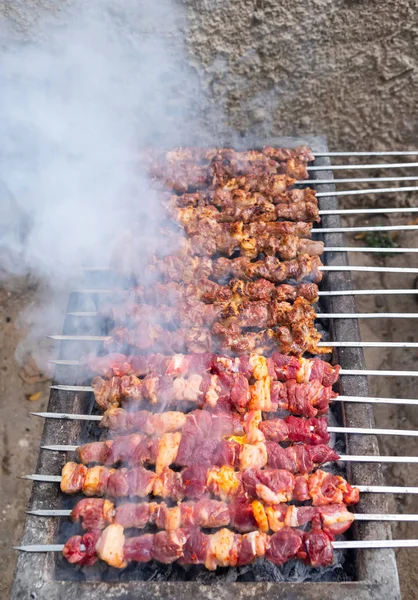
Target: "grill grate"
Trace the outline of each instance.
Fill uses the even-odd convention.
[[[258,595],[266,598],[287,597],[291,593],[302,599],[320,599],[333,598],[338,594],[346,598],[396,597],[399,588],[393,550],[380,550],[379,552],[345,551],[341,563],[335,568],[315,569],[293,561],[280,568],[266,561],[238,569],[219,569],[215,574],[196,566],[185,569],[175,565],[131,565],[121,573],[100,563],[89,569],[89,583],[84,582],[86,574],[73,568],[57,554],[19,554],[12,598],[67,598],[88,596],[92,600],[99,597],[126,598],[143,595],[148,598],[169,597],[174,599],[207,594],[201,586],[211,583],[211,596],[217,598],[229,593],[243,598]],[[41,445],[93,440],[99,434],[95,423],[46,420]],[[27,518],[23,543],[51,543],[64,540],[74,532],[66,520]],[[339,424],[355,427],[374,427],[371,405],[339,403],[332,406],[333,416]],[[73,402],[74,394],[52,389],[48,411],[94,414],[94,403],[88,394],[79,394]],[[35,484],[30,505],[37,508],[66,507],[73,506],[75,499],[62,498],[57,485]],[[352,454],[379,454],[376,436],[352,435],[346,439],[340,437],[335,441],[339,450]],[[384,483],[380,465],[359,463],[347,465],[349,482],[378,485]],[[329,325],[333,340],[360,340],[359,329],[356,319],[331,319]],[[335,348],[333,359],[345,369],[363,369],[365,365],[361,348]],[[383,539],[389,536],[389,524],[377,522],[360,522],[353,525],[356,539]],[[341,376],[338,393],[349,396],[368,396],[367,378],[363,376],[347,377]],[[321,298],[321,307],[325,312],[352,313],[356,311],[353,296],[331,296]],[[37,473],[59,473],[66,456],[62,454],[40,451]],[[313,137],[305,139],[284,138],[268,141],[271,146],[291,146],[306,144],[320,152],[327,151],[325,138]],[[349,272],[327,272],[320,289],[333,290],[351,289]],[[385,495],[363,494],[358,512],[387,512]],[[56,376],[60,383],[85,385],[85,376],[79,369],[56,366]],[[71,294],[67,311],[95,310],[94,300],[87,295]],[[312,178],[330,180],[333,172],[324,169],[330,162],[328,157],[315,159],[314,166],[321,166],[320,171],[311,170]],[[324,264],[331,266],[348,265],[347,254],[340,252],[327,252],[323,257]],[[77,359],[81,355],[77,344],[61,342],[60,359]],[[109,273],[89,273],[88,287],[109,287]],[[325,233],[322,238],[326,246],[343,246],[342,233]],[[80,322],[68,315],[64,325],[64,334],[80,333]],[[330,196],[320,198],[320,210],[336,210],[337,198]],[[327,215],[322,218],[322,227],[341,227],[339,215]],[[86,319],[84,323],[88,334],[99,335],[97,321]],[[331,192],[336,188],[331,184],[323,184],[320,191]],[[291,583],[303,580],[317,582],[314,586],[307,583]],[[83,343],[83,354],[89,351]]]

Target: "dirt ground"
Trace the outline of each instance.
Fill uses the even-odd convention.
[[[19,474],[34,472],[42,427],[42,420],[27,415],[29,411],[46,409],[48,397],[48,381],[43,381],[27,367],[25,374],[15,359],[16,347],[23,334],[17,328],[20,313],[37,299],[38,290],[24,279],[15,279],[7,282],[0,289],[0,410],[1,418],[0,454],[2,458],[2,468],[0,476],[0,492],[2,501],[0,511],[1,535],[0,546],[0,599],[8,599],[16,556],[10,547],[20,540],[31,484],[18,479]],[[361,323],[362,339],[371,341],[375,340],[394,341],[418,339],[416,321],[404,319],[363,319]],[[417,370],[417,355],[415,350],[388,350],[365,351],[367,368]],[[418,312],[418,304],[413,296],[381,296],[358,297],[357,307],[360,312]],[[375,409],[376,425],[380,427],[418,429],[418,409],[414,406],[388,406],[378,405]],[[370,395],[385,397],[412,398],[417,397],[416,382],[413,378],[395,378],[375,377],[370,379]],[[404,600],[412,600],[417,597],[418,575],[415,566],[418,560],[418,548],[398,551],[398,565]],[[379,289],[389,287],[411,288],[415,286],[414,275],[387,275],[358,273],[354,278],[354,287]],[[418,470],[415,465],[399,464],[385,468],[387,484],[418,486]],[[380,447],[383,454],[418,455],[418,438],[407,438],[386,437],[381,439]],[[395,256],[375,257],[351,253],[351,264],[414,266],[414,254]],[[418,513],[418,496],[391,497],[390,511]],[[418,537],[418,524],[407,523],[394,526],[394,537]],[[402,237],[402,245],[413,245],[413,232]]]

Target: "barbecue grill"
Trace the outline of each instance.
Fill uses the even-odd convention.
[[[304,567],[303,576],[284,570],[261,571],[255,566],[248,566],[244,575],[237,578],[232,569],[200,576],[193,569],[180,575],[181,569],[136,566],[117,577],[111,571],[103,581],[100,567],[94,573],[93,580],[87,580],[63,561],[57,553],[19,553],[13,592],[15,599],[29,598],[33,599],[86,597],[91,598],[132,598],[137,597],[182,599],[194,596],[221,598],[229,596],[243,597],[323,599],[339,596],[358,600],[374,598],[399,598],[399,587],[394,551],[388,547],[377,550],[361,549],[344,551],[344,562],[342,568],[320,570]],[[346,252],[335,249],[344,247],[340,214],[323,214],[321,224],[323,241],[329,250],[323,254],[324,265],[329,269],[321,285],[321,292],[346,292],[340,295],[323,295],[320,299],[322,312],[331,316],[338,314],[355,315],[355,305]],[[357,318],[325,318],[322,322],[325,337],[337,342],[353,341],[352,346],[334,347],[332,360],[352,375],[342,375],[338,383],[338,393],[344,397],[368,398],[367,378],[360,338]],[[80,356],[80,346],[65,338],[61,342],[54,383],[58,389],[52,389],[48,409],[50,413],[90,414],[92,409],[91,394],[81,391],[77,393],[66,391],[63,386],[83,386],[85,382],[82,370],[77,363]],[[363,486],[364,491],[385,491],[380,463],[349,461],[349,455],[379,455],[376,435],[351,434],[344,437],[340,434],[337,441],[340,450],[344,445],[347,462],[340,466],[350,483]],[[269,141],[270,145],[281,147],[309,145],[316,157],[309,175],[313,180],[325,182],[318,189],[325,194],[320,199],[320,211],[339,211],[325,138],[315,136],[302,139],[282,138]],[[95,424],[80,420],[46,419],[41,446],[77,443],[88,436]],[[75,293],[70,295],[63,336],[99,336],[103,333],[94,324],[94,319],[87,319],[80,325],[80,320],[71,314],[83,311],[95,294]],[[370,402],[336,402],[332,412],[337,425],[362,429],[375,427]],[[55,517],[40,517],[27,516],[23,541],[24,545],[41,544],[56,544],[60,534],[60,520]],[[50,483],[34,483],[30,509],[49,510],[63,508],[62,497],[58,486]],[[390,527],[383,521],[362,521],[358,519],[351,530],[354,540],[391,540]],[[41,449],[36,473],[54,475],[60,473],[66,455]],[[387,514],[386,494],[363,493],[356,512],[366,514]],[[86,271],[86,288],[99,290],[109,286],[109,272]],[[93,340],[82,344],[84,353],[97,343]]]

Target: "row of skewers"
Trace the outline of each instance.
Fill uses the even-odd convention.
[[[154,559],[163,563],[204,564],[206,568],[245,565],[262,556],[278,565],[297,557],[316,567],[332,563],[334,537],[346,531],[355,518],[346,505],[358,503],[360,493],[342,478],[317,468],[341,457],[330,447],[325,414],[336,395],[332,389],[340,369],[317,359],[300,358],[307,351],[314,354],[330,350],[319,343],[312,303],[316,301],[324,267],[319,259],[324,244],[310,240],[313,222],[319,221],[318,201],[313,190],[290,190],[296,179],[308,178],[307,163],[314,158],[307,147],[291,151],[267,148],[260,152],[179,150],[160,157],[148,156],[150,172],[158,185],[175,193],[160,192],[161,205],[178,229],[164,231],[177,254],[151,256],[145,272],[134,272],[134,287],[127,302],[98,311],[111,324],[106,356],[85,359],[89,368],[100,375],[91,382],[97,405],[104,413],[99,426],[124,435],[78,447],[61,447],[77,451],[78,462],[67,462],[60,476],[46,480],[60,482],[63,493],[105,497],[80,500],[68,515],[88,532],[69,539],[62,550],[69,562],[90,566],[99,558],[120,569],[132,561],[144,562]],[[125,529],[151,526],[164,531],[126,538]],[[278,409],[304,416],[263,419],[263,413],[275,413]],[[122,498],[145,498],[151,495],[167,502],[116,502]],[[189,352],[189,356],[148,354],[158,352]],[[312,502],[311,506],[296,506],[289,501]],[[216,533],[203,533],[201,529],[221,527]],[[159,413],[149,413],[144,407],[160,410],[177,409]],[[296,528],[310,523],[311,529],[303,532]],[[196,409],[186,415],[178,410],[191,407]],[[309,279],[297,285],[282,283],[290,279],[297,282]]]

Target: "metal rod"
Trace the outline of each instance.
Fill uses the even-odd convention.
[[[372,521],[417,522],[418,520],[418,514],[396,514],[374,513],[370,514],[358,513],[352,513],[355,520],[362,521]],[[27,510],[26,513],[33,516],[46,517],[66,517],[71,516],[72,509],[61,510],[59,509],[36,509],[32,510]]]
[[[357,462],[380,463],[418,463],[418,456],[397,456],[375,455],[341,455],[337,462]]]
[[[401,248],[397,247],[393,248],[377,247],[364,247],[358,246],[352,247],[324,247],[323,250],[325,252],[347,252],[378,253],[382,253],[386,254],[393,253],[418,253],[418,248]]]
[[[325,192],[317,192],[315,196],[319,198],[324,197],[341,196],[356,195],[379,194],[386,193],[390,193],[405,192],[418,191],[418,186],[406,186],[402,187],[378,188],[372,188],[356,190],[329,191]],[[328,214],[320,211],[319,215],[320,214]]]
[[[418,318],[418,313],[318,313],[316,316],[317,319],[325,318],[329,319],[346,318],[354,319],[361,318]],[[68,312],[67,315],[72,316],[83,318],[84,317],[97,317],[101,315],[96,311],[87,311],[85,312]]]
[[[418,150],[408,151],[398,151],[354,151],[342,152],[338,151],[322,152],[313,152],[316,157],[328,157],[363,156],[413,156],[418,155]]]
[[[366,348],[418,348],[418,342],[368,342],[358,341],[360,342],[352,341],[332,341],[328,342],[324,341],[317,344],[318,347],[336,347],[357,348],[361,347]]]
[[[388,370],[352,369],[340,369],[340,375],[361,376],[389,376],[414,377],[418,377],[418,371],[398,370]]]
[[[356,227],[349,227],[327,228],[314,228],[310,231],[313,233],[337,233],[346,232],[351,233],[355,232],[386,231],[405,231],[418,230],[418,225],[390,225],[386,226],[376,226],[372,227],[368,226]]]
[[[398,486],[388,486],[366,485],[360,485],[352,484],[362,493],[380,493],[403,494],[418,494],[418,487],[410,487],[406,486],[402,487]]]
[[[360,396],[346,396],[342,395],[332,399],[332,402],[346,402],[359,403],[382,404],[417,405],[418,405],[418,399],[407,399],[389,398]],[[102,420],[102,416],[98,415],[89,415],[69,413],[36,412],[35,412],[28,413],[33,416],[62,420],[74,420],[97,421],[97,422]]]
[[[372,183],[389,182],[412,181],[418,181],[418,176],[405,176],[395,177],[391,177],[377,177],[355,178],[344,178],[322,179],[313,179],[301,180],[297,181],[294,185],[317,185],[322,184],[329,185],[343,183]]]
[[[102,415],[86,415],[82,414],[62,413],[37,412],[30,412],[29,414],[33,416],[37,416],[43,418],[50,418],[62,420],[74,420],[95,421],[102,421]]]
[[[321,291],[318,292],[318,296],[335,296],[376,295],[413,295],[418,294],[418,288],[416,289],[376,289],[354,290],[343,290]]]
[[[371,214],[371,215],[378,214],[382,214],[386,213],[390,214],[403,213],[418,213],[418,208],[414,207],[402,207],[400,208],[385,208],[363,209],[347,209],[325,210],[320,210],[318,214],[322,216],[327,215],[348,215]]]
[[[324,265],[319,268],[319,270],[327,272],[332,271],[332,272],[337,271],[352,272],[350,271],[369,272],[397,273],[418,273],[418,268],[400,267],[386,267],[364,266],[330,266]]]
[[[340,319],[347,318],[351,319],[366,318],[370,319],[375,318],[418,318],[418,313],[318,313],[316,316],[317,319],[325,318],[330,319]]]
[[[357,462],[380,463],[407,463],[414,464],[418,463],[418,456],[398,456],[376,455],[340,455],[337,461],[332,462]],[[57,475],[31,474],[29,475],[24,475],[19,478],[23,479],[44,483],[60,483],[62,480],[62,475]],[[78,448],[75,446],[68,446],[68,448]],[[56,450],[60,452],[65,450]],[[65,448],[65,446],[61,446],[61,448]]]
[[[389,540],[372,540],[350,541],[336,541],[330,542],[335,550],[345,549],[374,549],[395,548],[418,547],[418,539],[395,540],[391,539]],[[34,544],[28,545],[13,546],[13,549],[19,551],[35,553],[48,552],[62,552],[64,548],[64,544]],[[80,545],[80,550],[84,550],[84,546]]]
[[[418,348],[418,342],[365,342],[361,341],[357,342],[353,341],[331,341],[327,342],[318,342],[317,347],[372,347],[395,348]],[[55,335],[46,337],[58,341],[98,341],[102,342],[111,340],[112,336],[98,336],[76,335]]]
[[[366,289],[364,290],[343,290],[321,291],[318,292],[318,296],[361,295],[401,295],[412,294],[410,295],[418,294],[418,289]],[[116,292],[120,293],[120,290],[105,289],[80,289],[75,291],[72,293],[89,294],[111,294]],[[340,247],[334,248],[326,248],[323,250],[336,251],[348,251],[348,249]],[[376,249],[379,251],[394,251],[399,249]],[[356,251],[361,250],[358,248],[352,248],[351,251]],[[374,251],[371,249],[367,248],[366,251]],[[128,290],[123,290],[127,293],[128,293]],[[68,313],[72,315],[76,313]]]
[[[418,371],[414,371],[404,370],[400,371],[396,370],[391,370],[349,369],[340,369],[340,375],[355,376],[390,376],[413,377],[418,377]],[[54,389],[62,391],[89,392],[94,392],[93,388],[90,386],[68,385],[58,384],[50,386],[50,389]],[[339,396],[339,398],[354,398],[356,397],[351,397]],[[369,401],[367,396],[365,401]],[[354,399],[349,401],[355,401]]]
[[[362,403],[379,404],[388,404],[411,405],[418,405],[418,399],[404,399],[392,398],[372,397],[350,396],[339,396],[333,399],[333,402],[339,401],[344,402]]]
[[[360,164],[352,165],[354,164],[331,165],[319,165],[307,166],[307,171],[348,170],[353,170],[378,169],[401,168],[405,168],[418,167],[418,163],[415,162],[405,163],[392,163],[370,164]]]
[[[418,494],[418,487],[412,487],[406,486],[402,487],[398,486],[387,486],[365,485],[352,484],[359,489],[360,493],[382,493],[405,494]],[[60,483],[62,478],[61,476],[34,474],[26,475],[19,477],[22,479],[44,483]]]
[[[418,437],[418,430],[387,429],[371,428],[341,427],[330,426],[326,428],[329,433],[342,433],[360,435],[388,435],[412,437]],[[41,449],[46,450],[60,452],[75,452],[79,446],[77,445],[47,445],[45,446],[41,446]]]

